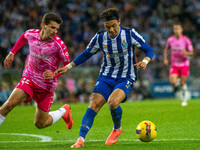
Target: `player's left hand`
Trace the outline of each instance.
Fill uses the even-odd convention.
[[[135,66],[139,69],[144,71],[146,68],[147,64],[144,62],[141,61],[133,65]]]
[[[50,70],[46,70],[43,74],[44,79],[53,79],[54,75]]]
[[[182,53],[185,55],[188,55],[188,53],[185,49],[183,51],[182,49]]]
[[[12,61],[13,63],[14,58],[14,54],[13,53],[9,53],[5,59],[4,62],[4,68],[6,69],[10,68]]]

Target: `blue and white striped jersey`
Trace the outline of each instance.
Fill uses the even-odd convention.
[[[138,34],[135,30],[135,29],[123,27],[120,27],[120,32],[118,36],[114,38],[110,38],[107,31],[105,30],[97,33],[92,39],[86,49],[83,53],[85,53],[85,56],[89,56],[86,60],[90,58],[91,56],[99,51],[102,51],[104,55],[103,60],[103,62],[101,66],[100,73],[99,75],[107,76],[115,78],[131,78],[135,81],[137,77],[136,76],[137,68],[133,66],[136,62],[135,61],[134,46],[138,47],[139,49],[145,42],[145,41],[142,36]],[[79,62],[83,57],[78,57],[79,60],[75,59],[74,63],[77,65],[81,64],[77,62]]]

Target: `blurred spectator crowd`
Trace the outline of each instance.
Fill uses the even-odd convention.
[[[103,24],[99,17],[99,13],[104,9],[110,7],[114,7],[118,9],[120,13],[121,23],[122,26],[132,27],[136,29],[153,48],[155,52],[155,55],[151,64],[152,66],[156,63],[155,67],[148,67],[145,74],[140,78],[145,79],[151,79],[153,78],[160,79],[168,77],[167,67],[163,67],[163,51],[167,38],[172,35],[172,26],[174,21],[178,21],[182,23],[184,30],[184,34],[190,38],[193,44],[195,52],[194,58],[191,62],[192,65],[200,66],[200,1],[198,0],[109,0],[61,0],[54,1],[48,0],[1,0],[0,5],[0,70],[3,69],[3,60],[9,52],[22,33],[31,28],[40,28],[41,19],[44,14],[48,12],[53,12],[61,16],[63,23],[58,34],[68,47],[71,61],[72,60],[85,49],[87,45],[95,33],[103,29]],[[23,68],[26,57],[29,52],[27,44],[15,55],[15,59],[12,68]],[[95,55],[88,61],[81,66],[83,67],[100,66],[102,54],[100,53]],[[138,59],[140,59],[144,56],[137,52]],[[79,83],[77,89],[80,89],[81,83]],[[63,79],[65,84],[67,80]],[[83,82],[81,78],[79,82]],[[91,82],[88,79],[86,82]],[[95,81],[96,76],[93,80]]]

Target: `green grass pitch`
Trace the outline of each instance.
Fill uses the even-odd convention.
[[[128,102],[121,104],[123,111],[122,123],[123,131],[116,144],[108,146],[104,143],[112,129],[113,125],[109,109],[107,104],[102,108],[96,117],[92,128],[89,132],[86,138],[85,147],[80,149],[95,150],[101,150],[105,149],[112,150],[144,150],[177,150],[200,149],[200,100],[190,100],[188,103],[189,105],[185,107],[181,107],[181,100],[147,100],[139,102]],[[70,130],[67,129],[63,120],[61,119],[53,125],[44,129],[37,129],[33,123],[35,111],[35,106],[18,106],[8,115],[4,123],[0,127],[0,150],[4,149],[7,150],[11,149],[16,150],[43,149],[45,150],[70,149],[70,147],[77,139],[82,118],[89,104],[71,104],[70,103],[74,122],[73,128]],[[139,141],[136,136],[135,131],[137,124],[144,120],[150,120],[157,126],[158,132],[156,139],[154,141],[147,143]],[[63,105],[54,104],[51,110],[56,110]]]

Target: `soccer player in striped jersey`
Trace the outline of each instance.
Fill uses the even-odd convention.
[[[14,58],[14,56],[19,49],[24,46],[27,41],[28,43],[30,52],[28,62],[23,72],[21,80],[12,93],[8,100],[4,103],[0,109],[0,125],[4,122],[5,118],[12,109],[21,102],[28,101],[32,100],[32,98],[36,101],[37,105],[34,123],[37,128],[44,128],[51,125],[57,121],[62,117],[66,124],[68,129],[72,129],[73,122],[69,105],[65,105],[60,109],[55,111],[49,112],[53,101],[53,95],[58,83],[58,79],[57,77],[52,80],[48,80],[44,79],[43,74],[46,69],[47,69],[53,72],[58,68],[61,62],[65,65],[70,63],[69,57],[68,50],[63,41],[56,35],[62,23],[62,19],[55,14],[51,13],[46,13],[43,18],[41,25],[42,29],[31,29],[22,34],[14,46],[11,51],[7,56],[4,61],[4,67],[9,68]]]
[[[182,93],[181,91],[182,106],[187,106],[188,95],[187,84],[186,86],[186,81],[189,75],[189,66],[190,62],[189,57],[193,55],[193,47],[191,42],[189,38],[182,34],[183,30],[183,29],[180,23],[176,23],[173,25],[173,29],[174,35],[168,38],[165,49],[164,50],[164,63],[165,65],[169,65],[168,56],[170,50],[171,54],[171,66],[169,75],[169,79],[172,86],[174,86],[174,89],[176,89],[177,81],[179,77],[180,79],[181,89]],[[177,91],[175,90],[174,90],[175,92]]]
[[[113,130],[104,144],[109,145],[115,144],[117,140],[122,131],[121,122],[122,114],[122,110],[120,106],[120,102],[125,102],[132,87],[137,78],[137,68],[144,70],[149,62],[152,58],[154,54],[153,50],[145,41],[140,34],[139,34],[132,28],[128,28],[120,26],[120,22],[118,10],[114,8],[110,8],[103,11],[100,15],[106,30],[97,33],[92,39],[88,45],[85,51],[76,57],[74,61],[64,67],[57,70],[54,74],[61,74],[66,72],[73,67],[77,66],[89,59],[91,56],[100,51],[102,51],[104,56],[103,65],[102,63],[100,73],[97,79],[96,84],[91,95],[90,100],[89,106],[82,120],[82,123],[80,128],[79,137],[77,141],[71,148],[75,148],[84,147],[85,136],[91,128],[95,117],[103,105],[107,102],[111,113],[114,124]],[[135,58],[134,49],[135,46],[144,51],[146,55],[144,59],[136,64]]]

